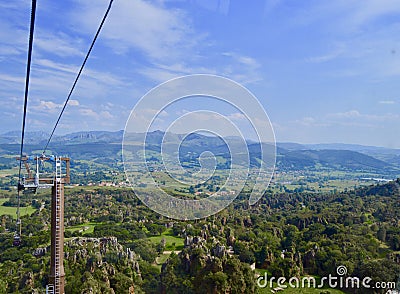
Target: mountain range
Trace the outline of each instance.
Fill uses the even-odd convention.
[[[276,147],[276,156],[277,167],[284,170],[298,170],[317,167],[346,170],[372,171],[381,173],[385,172],[400,174],[400,149],[393,149],[380,147],[349,144],[302,144],[286,142],[277,142]],[[121,144],[124,134],[123,130],[114,132],[106,131],[85,131],[72,133],[60,136],[54,136],[49,146],[49,151],[58,154],[68,155],[76,160],[84,159],[91,160],[102,158],[115,162],[121,160]],[[227,146],[221,138],[207,136],[197,133],[186,136],[179,134],[169,134],[173,141],[177,143],[182,142],[179,155],[182,160],[189,159],[197,159],[200,154],[207,150],[225,159],[229,159],[229,152]],[[6,154],[10,155],[19,153],[20,132],[15,131],[0,135],[0,155]],[[40,152],[47,141],[49,134],[42,132],[26,132],[24,143],[24,152]],[[161,130],[147,133],[146,146],[157,153],[161,151],[161,145],[164,135]],[[260,143],[246,141],[251,163],[256,166],[260,156]],[[139,150],[142,146],[144,134],[130,133],[125,138]],[[239,146],[240,138],[229,137],[228,141],[235,146]],[[262,143],[264,148],[273,148],[272,144]]]

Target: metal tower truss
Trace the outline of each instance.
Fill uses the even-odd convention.
[[[55,184],[54,182],[55,188],[55,203],[56,201],[55,210],[55,231],[54,229],[55,235],[55,241],[54,248],[55,252],[54,263],[55,275],[54,280],[55,292],[56,294],[60,293],[60,280],[61,270],[63,258],[61,255],[64,251],[60,249],[65,244],[60,244],[60,241],[63,241],[63,237],[60,236],[64,234],[64,231],[60,231],[61,227],[61,217],[63,217],[63,213],[60,210],[64,208],[61,205],[61,198],[63,198],[62,180],[61,159],[57,157],[56,162]]]

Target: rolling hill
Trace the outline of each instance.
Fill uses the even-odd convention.
[[[382,171],[400,173],[400,150],[369,146],[342,144],[325,144],[303,145],[295,143],[277,143],[276,150],[276,159],[277,167],[284,170],[295,170],[310,169],[320,167],[338,170],[357,171]],[[49,152],[54,154],[67,155],[76,160],[90,160],[105,163],[110,162],[114,164],[121,161],[121,144],[123,137],[123,131],[112,132],[102,131],[90,131],[86,132],[77,132],[55,137],[49,147]],[[197,133],[186,136],[179,134],[169,134],[170,139],[168,147],[179,151],[179,158],[183,161],[196,161],[204,151],[209,151],[217,156],[226,160],[230,159],[229,149],[226,142],[228,142],[234,152],[241,152],[242,141],[238,138],[230,137],[224,142],[223,138],[212,137]],[[10,132],[0,136],[0,156],[11,155],[17,155],[19,150],[18,139],[18,132]],[[29,154],[34,153],[40,153],[46,141],[47,133],[27,133],[24,151]],[[147,133],[146,142],[147,148],[159,154],[161,150],[161,143],[165,134],[161,130]],[[260,144],[249,141],[245,143],[249,151],[250,162],[254,167],[259,164],[261,149]],[[130,133],[126,138],[130,143],[133,151],[142,149],[144,134]],[[275,146],[263,143],[263,148],[268,149],[269,155]]]

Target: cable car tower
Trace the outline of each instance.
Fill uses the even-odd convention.
[[[63,260],[64,260],[64,185],[70,183],[70,158],[66,157],[43,156],[30,157],[26,156],[16,158],[22,161],[27,171],[28,175],[18,186],[19,191],[23,190],[29,193],[36,193],[37,189],[44,188],[52,188],[51,213],[51,253],[50,266],[49,283],[46,288],[46,293],[51,294],[64,294],[65,276]],[[50,161],[54,162],[55,172],[53,176],[41,177],[38,167],[46,161]],[[19,246],[21,242],[21,226],[20,213],[18,204],[17,215],[17,229],[19,233],[15,233],[13,244],[15,246]],[[36,167],[36,172],[33,177],[28,161],[34,159]],[[65,173],[63,173],[63,162],[65,167]]]
[[[48,140],[41,156],[31,157],[23,155],[24,139],[26,121],[29,87],[30,76],[36,9],[36,0],[32,0],[32,8],[29,35],[28,52],[25,83],[24,100],[20,152],[19,160],[18,185],[17,189],[18,193],[17,226],[13,242],[13,246],[19,246],[21,242],[20,196],[21,191],[36,193],[37,189],[51,187],[52,191],[51,212],[51,253],[49,283],[46,288],[46,293],[51,294],[64,294],[65,276],[63,261],[64,253],[64,185],[70,183],[70,159],[67,157],[62,157],[46,156],[45,153],[55,131],[78,81],[100,32],[110,11],[113,0],[110,0],[109,4],[83,62],[73,84]],[[41,177],[39,171],[39,166],[47,161],[54,161],[54,175],[47,177]],[[36,164],[36,171],[34,176],[28,162],[30,160],[34,160]],[[27,177],[22,177],[22,165],[24,165],[27,171]],[[65,164],[65,173],[61,172]]]

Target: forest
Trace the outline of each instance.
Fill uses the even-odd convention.
[[[349,277],[371,277],[371,285],[376,282],[391,282],[390,287],[400,280],[400,179],[391,182],[334,193],[277,193],[267,192],[255,206],[249,206],[246,193],[242,193],[228,208],[213,216],[200,220],[183,222],[165,218],[153,212],[143,205],[130,189],[110,187],[76,187],[66,189],[65,220],[65,251],[66,293],[270,293],[270,289],[259,288],[256,277],[265,274],[275,277],[298,277],[311,276],[317,279],[336,273],[338,266],[345,266]],[[49,268],[50,222],[50,192],[45,190],[35,195],[23,195],[24,207],[34,209],[22,217],[22,246],[12,247],[12,235],[15,225],[15,216],[3,213],[0,229],[0,293],[44,293]],[[342,289],[311,289],[303,293],[387,293],[388,289]],[[11,207],[15,204],[15,195],[4,190],[1,196],[10,198],[2,203]]]

